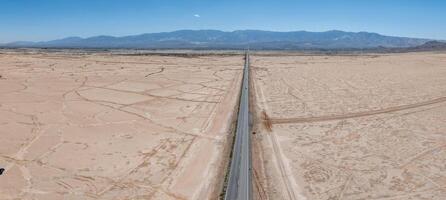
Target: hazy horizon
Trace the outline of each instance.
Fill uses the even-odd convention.
[[[129,35],[112,35],[104,34],[98,35],[84,36],[84,37],[76,35],[69,35],[64,37],[48,39],[49,40],[39,40],[35,41],[29,40],[20,40],[7,42],[5,43],[18,42],[44,42],[57,40],[69,38],[76,38],[78,37],[84,39],[94,37],[103,36],[120,37],[131,36],[147,34],[166,33],[178,31],[221,31],[225,32],[244,31],[258,31],[279,32],[298,32],[302,31],[309,32],[327,32],[334,31],[351,32],[355,33],[364,32],[375,33],[377,32],[363,31],[349,31],[332,29],[332,30],[319,31],[297,30],[286,31],[264,30],[253,29],[235,30],[231,30],[225,31],[227,30],[207,29],[181,29],[177,30],[170,31],[154,32],[148,32]],[[379,33],[376,34],[378,34],[386,36],[397,37],[401,37],[414,38],[416,37],[410,37],[398,35],[387,35]],[[418,39],[428,39],[444,41],[443,39],[425,38],[415,38]]]
[[[11,1],[5,0],[0,0],[0,4],[3,9],[0,13],[2,32],[0,36],[0,43],[4,43],[16,41],[45,41],[75,36],[82,38],[100,35],[123,36],[147,33],[166,32],[188,29],[193,30],[205,30],[209,29],[226,31],[241,30],[294,31],[304,30],[314,32],[321,32],[329,30],[339,30],[351,32],[358,32],[362,31],[378,33],[383,35],[446,40],[446,27],[442,26],[446,15],[443,11],[446,7],[446,2],[437,0],[389,1],[380,0],[368,1],[353,1],[345,0],[331,1],[323,0],[309,1],[305,0],[297,1],[245,1],[241,2],[233,0],[221,2],[213,1],[191,1],[177,0],[168,2],[152,0],[147,1],[135,0],[130,3],[122,0],[68,1],[40,0],[42,1],[22,0]]]

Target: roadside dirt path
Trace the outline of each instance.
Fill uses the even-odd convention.
[[[237,93],[243,65],[242,56],[198,56],[189,58],[170,56],[127,56],[96,53],[79,55],[68,53],[6,53],[0,55],[0,136],[0,165],[6,169],[0,179],[0,200],[7,199],[84,199],[88,200],[103,199],[210,199],[218,198],[227,164],[228,142],[231,133]]]

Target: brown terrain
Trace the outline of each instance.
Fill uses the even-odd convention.
[[[0,177],[0,199],[120,199],[210,199],[217,198],[222,187],[225,170],[229,157],[229,142],[242,72],[243,56],[198,56],[182,57],[150,55],[146,56],[128,56],[103,53],[83,54],[63,53],[20,53],[3,50],[0,54],[0,166],[6,169]]]
[[[420,53],[329,56],[321,55],[268,56],[264,55],[251,56],[252,69],[253,97],[255,104],[255,119],[256,123],[254,139],[254,187],[258,199],[293,199],[324,200],[346,199],[351,200],[367,199],[394,200],[420,199],[439,200],[446,199],[446,53],[425,53]]]
[[[53,52],[37,51],[14,52],[3,49],[0,53],[0,165],[5,171],[0,177],[0,200],[19,199],[202,199],[217,199],[222,189],[230,152],[230,146],[242,74],[243,57],[229,54],[148,54],[126,55],[119,53],[60,51]],[[254,155],[253,187],[256,199],[292,199],[325,200],[346,199],[350,200],[369,199],[392,200],[423,199],[446,200],[446,53],[419,53],[344,55],[272,54],[262,53],[251,56],[251,73]]]

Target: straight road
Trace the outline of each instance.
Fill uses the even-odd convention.
[[[245,53],[245,62],[241,92],[236,132],[235,140],[232,155],[228,185],[225,196],[225,200],[250,200],[252,191],[251,182],[251,148],[249,120],[249,54]]]

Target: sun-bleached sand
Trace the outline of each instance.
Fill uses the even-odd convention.
[[[217,198],[222,186],[229,155],[229,142],[242,72],[243,56],[199,56],[190,58],[171,56],[128,56],[103,53],[86,54],[58,53],[22,53],[2,51],[0,58],[0,167],[7,169],[0,178],[0,199],[171,199],[208,199]]]
[[[446,199],[446,53],[407,53],[403,54],[331,56],[324,55],[266,56],[252,56],[252,75],[256,113],[256,133],[254,137],[254,155],[257,165],[254,165],[254,185],[259,199],[309,199],[313,200],[356,199],[428,199],[439,200]]]

